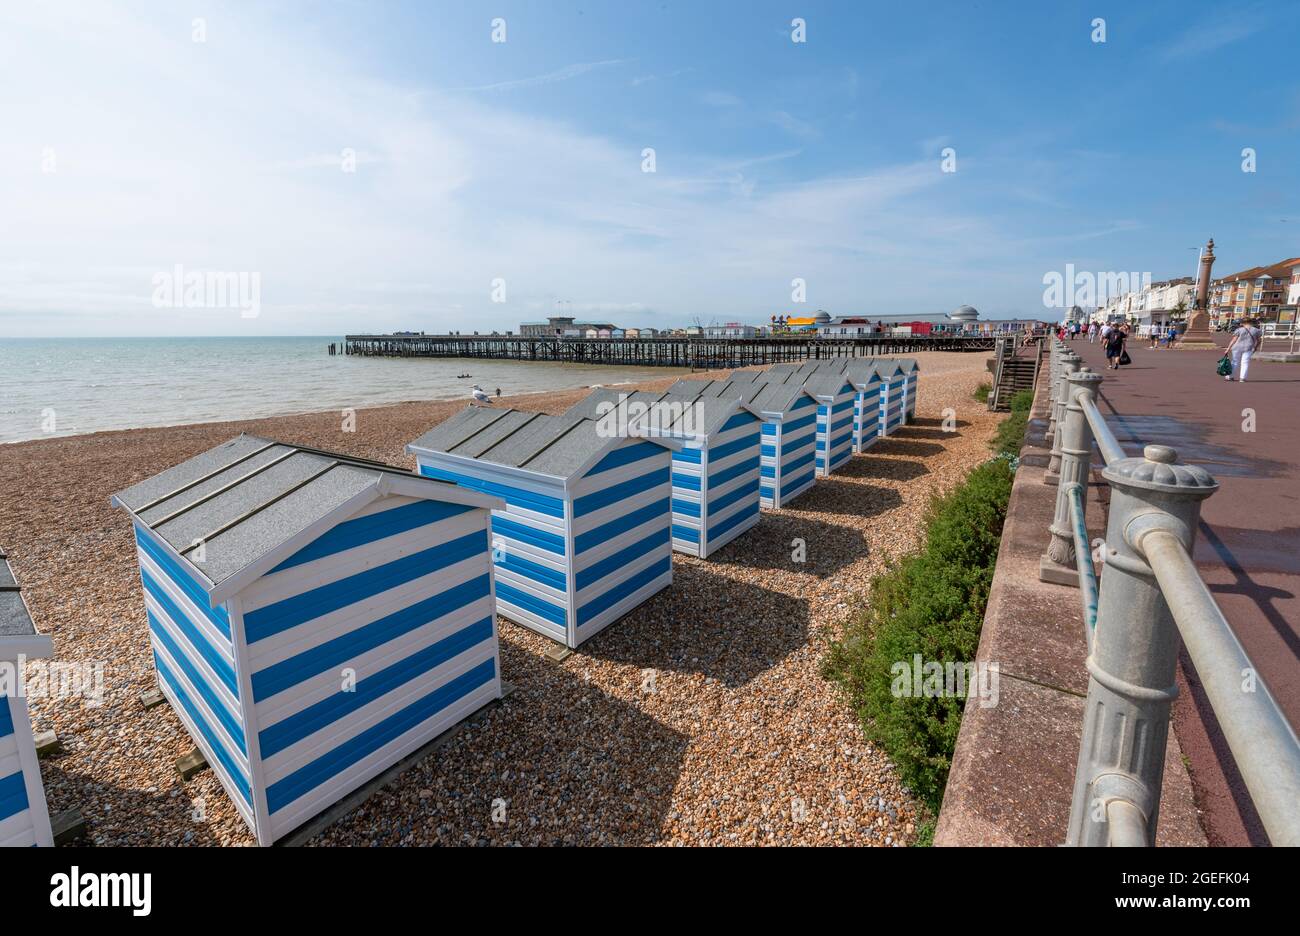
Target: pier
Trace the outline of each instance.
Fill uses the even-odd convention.
[[[995,335],[908,336],[881,335],[861,338],[783,337],[743,338],[664,337],[646,338],[572,338],[489,335],[398,335],[347,335],[342,343],[330,343],[328,353],[367,356],[452,358],[478,358],[562,363],[718,369],[837,357],[868,357],[911,354],[922,351],[985,352],[994,350]]]

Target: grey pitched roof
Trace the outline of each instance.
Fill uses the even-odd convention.
[[[0,638],[11,637],[29,637],[35,635],[37,631],[24,601],[15,575],[2,549],[0,549]]]
[[[323,518],[386,475],[428,483],[431,497],[455,485],[414,475],[403,467],[242,435],[113,495],[113,501],[130,511],[138,523],[148,528],[201,571],[216,586]],[[196,546],[202,541],[201,561]]]
[[[731,382],[737,384],[751,383],[757,380],[757,379],[763,371],[755,370],[735,370],[727,379]]]
[[[811,374],[803,385],[806,390],[817,396],[832,396],[838,393],[847,384],[852,383],[845,375],[833,372],[825,373],[818,371]]]
[[[806,395],[803,387],[797,383],[768,383],[755,386],[760,388],[750,401],[752,408],[759,411],[781,414],[782,417],[790,411],[801,396]]]
[[[566,411],[565,415],[578,416],[589,419],[598,419],[602,414],[600,408],[601,404],[617,405],[623,399],[629,403],[638,402],[647,404],[657,401],[665,396],[665,392],[645,391],[620,391],[610,388],[595,388],[583,399],[576,403]]]
[[[695,397],[708,396],[715,397],[720,395],[732,382],[724,379],[717,380],[683,379],[677,381],[668,388],[668,392],[674,395]]]
[[[597,420],[584,416],[586,399],[562,416],[471,406],[427,432],[409,445],[408,449],[421,449],[473,458],[496,464],[565,478],[572,477],[598,453],[615,441],[599,434]],[[599,400],[609,394],[617,401],[618,392],[599,389],[593,393],[602,394],[590,406],[592,412]],[[663,394],[650,394],[656,398]]]

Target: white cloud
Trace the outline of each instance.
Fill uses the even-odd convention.
[[[575,309],[629,317],[628,325],[682,323],[697,315],[761,320],[788,307],[791,277],[807,278],[810,304],[836,311],[918,311],[978,300],[969,284],[975,270],[996,274],[1020,259],[995,256],[999,237],[992,223],[960,209],[933,158],[794,185],[780,167],[799,150],[720,159],[693,152],[660,153],[659,173],[641,173],[640,144],[511,111],[491,98],[408,87],[355,72],[330,49],[312,49],[305,38],[288,44],[260,19],[210,18],[207,44],[191,43],[187,17],[142,23],[126,9],[91,4],[80,10],[10,4],[0,9],[0,83],[27,91],[0,101],[0,200],[7,218],[0,235],[0,334],[320,334],[359,330],[512,328],[563,298]],[[246,321],[235,311],[154,309],[151,277],[180,263],[188,270],[260,272],[262,316]],[[342,172],[338,157],[345,148],[358,153],[356,172]],[[508,304],[489,301],[495,278],[506,279]],[[39,171],[46,146],[56,153],[56,172]],[[738,98],[714,95],[709,103],[727,107]],[[1042,291],[1029,276],[1027,296]]]

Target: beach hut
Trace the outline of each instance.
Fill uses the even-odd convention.
[[[891,435],[904,423],[904,404],[907,382],[907,372],[897,359],[889,358],[877,358],[872,361],[881,377],[880,437]]]
[[[53,846],[53,838],[25,694],[20,691],[24,684],[24,664],[26,660],[48,658],[53,655],[50,638],[37,632],[5,552],[0,548],[0,847]]]
[[[501,694],[488,514],[501,500],[380,463],[242,435],[116,494],[112,501],[131,515],[158,684],[239,811],[263,846],[277,840]]]
[[[881,420],[881,394],[885,381],[874,363],[863,359],[857,359],[847,365],[842,375],[855,387],[853,418],[853,452],[862,453],[869,449],[880,436]]]
[[[827,477],[843,464],[853,453],[854,410],[857,393],[856,387],[843,375],[832,369],[809,371],[802,387],[817,400],[816,471],[818,477]]]
[[[600,420],[577,415],[555,416],[504,409],[468,407],[408,445],[422,474],[494,494],[506,503],[492,514],[493,543],[497,572],[497,605],[499,614],[574,648],[671,584],[671,461],[668,449],[659,443],[628,434],[629,426],[617,424],[617,410]]]
[[[919,365],[915,358],[903,358],[894,359],[904,372],[902,424],[906,424],[915,421],[917,394],[919,379]]]
[[[800,386],[817,401],[815,452],[815,469],[817,477],[827,477],[845,462],[854,452],[854,413],[857,388],[839,371],[844,367],[840,358],[823,362],[806,362],[797,369],[776,370],[770,369],[762,380],[784,386]]]
[[[670,448],[672,461],[672,541],[674,550],[704,558],[753,526],[759,519],[761,415],[738,398],[720,394],[730,384],[726,381],[679,381],[683,390],[660,395],[653,402],[666,411],[662,418],[644,418],[646,435]],[[601,404],[630,405],[642,394],[616,394],[608,390],[596,390],[568,412],[586,415]]]

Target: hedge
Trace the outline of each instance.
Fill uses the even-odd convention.
[[[1017,394],[1012,413],[1000,424],[995,448],[1001,455],[976,467],[959,488],[930,502],[924,546],[872,581],[865,609],[853,616],[823,662],[823,673],[838,684],[869,737],[892,757],[905,784],[937,814],[941,802],[965,702],[963,698],[894,696],[892,666],[920,654],[924,661],[963,663],[975,658],[1014,474],[1014,459],[1021,445],[1027,409]]]

